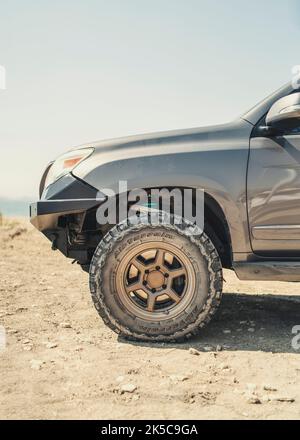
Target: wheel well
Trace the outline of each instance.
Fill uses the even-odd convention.
[[[215,199],[206,193],[204,193],[204,230],[213,243],[219,254],[223,267],[228,268],[232,268],[232,255],[230,234],[226,218],[222,209]],[[96,209],[92,210],[71,218],[75,223],[66,222],[70,224],[78,226],[73,229],[74,235],[73,240],[73,244],[77,248],[88,249],[87,264],[90,259],[97,245],[103,237],[114,225],[107,225],[103,228],[99,228],[96,219]],[[151,189],[145,189],[150,195]],[[169,187],[166,189],[171,190],[176,188]],[[180,188],[184,197],[183,188]],[[195,199],[193,196],[193,203],[195,203]],[[163,188],[154,188],[158,190]]]
[[[222,262],[222,266],[226,268],[232,268],[232,251],[230,234],[228,224],[226,218],[222,209],[218,203],[212,197],[205,193],[204,210],[204,230],[211,239],[215,246],[218,252]]]

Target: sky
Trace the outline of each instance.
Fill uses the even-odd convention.
[[[40,177],[48,162],[71,147],[93,141],[139,133],[182,128],[197,127],[229,121],[244,113],[259,101],[291,79],[291,67],[300,64],[299,44],[300,38],[300,0],[250,0],[150,0],[0,0],[0,65],[6,70],[6,89],[0,91],[0,197],[37,199]]]

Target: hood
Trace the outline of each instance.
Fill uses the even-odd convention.
[[[204,141],[209,142],[222,141],[226,138],[233,136],[248,122],[241,119],[230,123],[197,128],[181,129],[150,133],[133,135],[129,136],[97,141],[82,145],[73,149],[93,147],[98,153],[112,152],[113,150],[130,149],[144,149],[157,146],[158,150],[171,144],[175,146],[191,144],[199,143]]]
[[[205,127],[170,131],[138,135],[92,143],[80,147],[93,147],[95,150],[93,154],[76,166],[72,172],[75,176],[90,183],[95,181],[96,176],[104,177],[104,173],[107,177],[120,176],[124,170],[128,168],[128,173],[135,174],[144,172],[151,161],[153,170],[153,166],[159,168],[157,164],[163,161],[169,163],[179,163],[187,158],[195,157],[206,152],[210,154],[214,151],[214,157],[225,151],[234,149],[247,148],[249,145],[249,136],[253,126],[248,122],[242,119],[227,124]]]

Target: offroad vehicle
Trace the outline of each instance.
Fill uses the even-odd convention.
[[[241,280],[300,281],[300,93],[289,83],[233,122],[223,125],[134,136],[84,145],[69,151],[48,165],[40,183],[40,200],[30,205],[31,223],[52,242],[52,247],[80,264],[89,274],[91,294],[97,311],[107,325],[125,338],[150,341],[167,341],[182,340],[195,334],[211,319],[221,300],[223,279],[222,268],[232,269]],[[168,222],[142,222],[143,210],[136,217],[139,221],[132,221],[130,216],[102,225],[97,220],[97,211],[110,200],[110,194],[102,190],[109,188],[120,198],[119,181],[126,181],[128,192],[139,187],[149,193],[153,189],[202,190],[204,195],[204,223],[200,234],[192,234],[194,225],[183,217],[180,223],[175,222],[173,212]],[[149,197],[149,211],[155,210],[164,219],[164,211],[160,205],[153,208]]]

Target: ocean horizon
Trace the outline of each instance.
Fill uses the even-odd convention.
[[[29,205],[34,199],[25,198],[23,199],[12,199],[0,198],[0,213],[4,216],[12,216],[18,217],[20,216],[25,217],[29,217]]]

